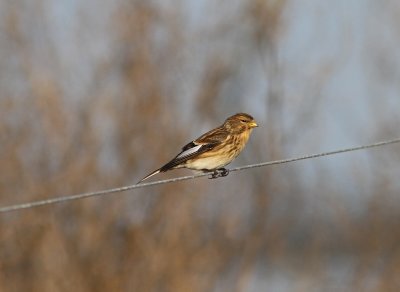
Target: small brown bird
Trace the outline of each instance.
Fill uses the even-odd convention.
[[[195,140],[184,146],[179,154],[169,162],[160,168],[154,171],[139,181],[139,183],[152,176],[161,172],[165,172],[173,169],[184,168],[206,172],[212,172],[211,178],[223,177],[229,175],[229,170],[223,168],[239,155],[245,146],[253,129],[258,126],[253,117],[245,113],[238,113],[226,119],[222,125],[204,134]]]

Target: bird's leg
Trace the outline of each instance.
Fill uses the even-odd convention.
[[[228,175],[229,174],[229,170],[225,168],[221,168],[214,170],[210,177],[209,178],[209,179],[213,179],[221,177],[224,177]]]

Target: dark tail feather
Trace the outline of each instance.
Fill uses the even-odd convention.
[[[161,171],[162,170],[158,169],[154,171],[140,180],[137,184],[138,184],[147,179],[161,172]]]
[[[161,172],[165,172],[176,168],[180,168],[179,163],[183,162],[179,159],[174,158],[174,159],[169,162],[160,168],[154,171],[142,179],[136,184],[138,184],[143,181]]]

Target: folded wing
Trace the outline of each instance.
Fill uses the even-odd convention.
[[[154,171],[148,175],[138,182],[139,183],[148,178],[161,172],[164,172],[180,166],[183,166],[185,162],[198,156],[201,154],[211,150],[220,145],[224,142],[229,138],[229,134],[223,127],[219,127],[204,134],[197,139],[189,143],[183,147],[181,152],[173,159],[169,162],[160,168]]]
[[[167,171],[176,167],[182,164],[187,161],[187,160],[192,159],[203,153],[208,151],[214,148],[217,144],[205,144],[201,145],[196,144],[194,141],[186,145],[182,148],[182,152],[177,155],[176,157],[166,164],[160,168],[160,171],[163,172]]]
[[[176,167],[182,164],[188,160],[196,157],[201,154],[211,150],[219,145],[225,141],[228,137],[229,133],[221,127],[219,127],[204,134],[195,140],[189,143],[183,147],[181,152],[173,159],[161,168],[160,169],[161,172],[167,171]]]

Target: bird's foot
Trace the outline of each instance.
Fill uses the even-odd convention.
[[[209,178],[209,179],[213,179],[221,177],[224,177],[228,175],[229,174],[229,170],[224,168],[222,168],[214,170],[210,177]]]

